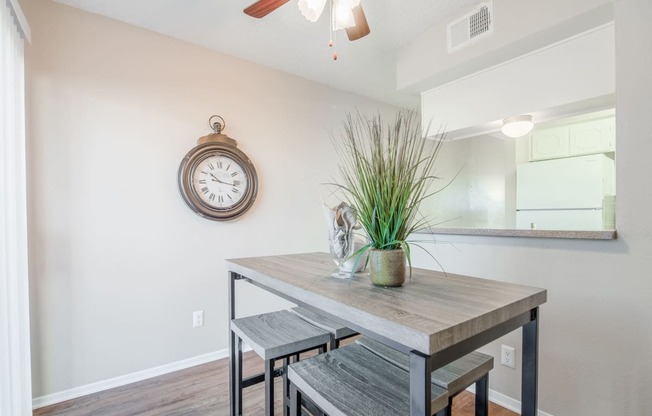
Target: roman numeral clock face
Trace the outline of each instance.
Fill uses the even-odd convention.
[[[234,160],[226,155],[214,154],[204,159],[196,166],[192,176],[193,187],[197,195],[201,200],[205,204],[218,209],[227,209],[238,204],[246,193],[248,185],[248,178],[243,168]]]
[[[240,217],[252,206],[257,194],[258,182],[256,171],[248,157],[233,144],[207,142],[199,145],[192,149],[181,162],[178,179],[181,196],[189,207],[197,214],[207,219],[219,221],[231,220]]]

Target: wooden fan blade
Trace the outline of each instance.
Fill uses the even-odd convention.
[[[250,16],[257,18],[261,18],[272,12],[290,0],[260,0],[250,5],[244,9],[244,13]]]
[[[355,21],[355,26],[345,29],[349,40],[352,41],[362,38],[370,33],[370,29],[363,10],[361,4],[352,9]]]

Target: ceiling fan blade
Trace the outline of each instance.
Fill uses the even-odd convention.
[[[363,10],[361,4],[360,4],[352,9],[355,21],[355,26],[346,28],[346,32],[349,40],[352,41],[362,38],[370,33],[370,29]]]
[[[250,16],[257,18],[261,18],[272,12],[290,0],[260,0],[250,5],[244,9],[244,13]]]

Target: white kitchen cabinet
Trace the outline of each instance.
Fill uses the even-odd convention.
[[[615,118],[611,117],[576,124],[569,127],[569,150],[571,156],[600,153],[611,152],[615,151]]]
[[[564,158],[571,156],[606,153],[615,151],[615,142],[616,138],[615,127],[615,117],[607,117],[589,121],[544,129],[536,130],[532,133],[530,141],[530,161]]]
[[[531,136],[531,160],[542,160],[569,157],[569,130],[568,126],[562,126],[560,127],[556,127],[534,131]]]

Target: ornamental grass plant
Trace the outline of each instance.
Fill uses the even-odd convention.
[[[358,112],[347,114],[339,140],[334,138],[334,144],[340,160],[339,169],[341,177],[339,182],[334,185],[342,191],[348,203],[357,210],[358,218],[369,242],[359,253],[369,249],[389,250],[403,248],[410,266],[410,244],[407,240],[412,233],[427,225],[427,219],[418,212],[420,204],[435,192],[429,192],[431,183],[437,178],[434,174],[435,162],[443,142],[443,134],[439,132],[434,140],[426,139],[421,128],[420,116],[415,110],[400,110],[391,122],[385,124],[380,115],[368,117]]]

